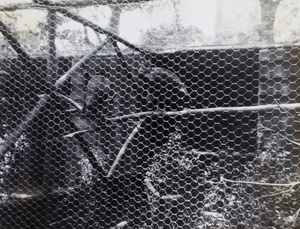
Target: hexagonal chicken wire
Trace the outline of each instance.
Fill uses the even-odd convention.
[[[40,1],[20,0],[0,3],[0,42],[2,49],[0,56],[0,104],[1,108],[0,155],[0,228],[214,228],[299,228],[299,122],[299,30],[297,26],[300,13],[296,0],[258,0],[254,1],[222,0],[205,1],[199,0],[164,0],[140,1],[136,0]]]

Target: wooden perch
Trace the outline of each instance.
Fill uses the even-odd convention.
[[[162,116],[173,116],[184,115],[201,113],[204,114],[216,112],[242,112],[246,111],[250,112],[252,111],[271,110],[280,108],[291,109],[295,109],[300,108],[300,103],[294,103],[290,104],[284,104],[276,105],[272,104],[264,105],[251,106],[231,107],[218,107],[212,108],[190,109],[186,109],[179,111],[145,111],[147,112],[134,113],[126,115],[120,116],[110,117],[106,117],[107,120],[122,120],[132,118],[136,118],[155,115]]]
[[[4,157],[3,156],[7,150],[11,148],[16,141],[21,135],[23,131],[33,124],[33,120],[37,117],[40,112],[50,100],[51,95],[44,95],[38,102],[31,112],[30,111],[20,125],[16,127],[14,131],[6,138],[4,142],[0,147],[0,157]],[[77,71],[79,67],[99,51],[107,44],[108,40],[107,38],[106,40],[102,42],[99,46],[87,55],[85,56],[80,60],[67,72],[55,83],[55,89],[59,89],[60,88],[64,85],[71,76],[73,73]]]

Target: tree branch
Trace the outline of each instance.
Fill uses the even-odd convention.
[[[144,182],[146,186],[156,197],[160,197],[160,194],[159,193],[151,183],[149,179],[147,177],[146,179],[145,177]]]
[[[293,223],[291,227],[295,227],[296,225],[296,221],[298,217],[300,212],[300,208],[299,208],[294,215],[290,216],[290,218]]]
[[[171,200],[175,200],[180,198],[184,196],[181,195],[165,195],[160,197],[162,198],[160,199]]]
[[[1,21],[0,22],[0,31],[1,33],[9,43],[11,46],[15,51],[21,59],[22,60],[26,62],[28,62],[30,58],[30,57],[27,53],[21,46],[16,37],[13,36],[12,33],[8,27]]]
[[[294,187],[295,185],[299,185],[300,183],[300,182],[283,183],[263,183],[259,182],[243,181],[236,181],[224,178],[225,177],[221,177],[221,181],[231,182],[232,183],[249,184],[259,185],[266,186],[289,187]]]
[[[0,22],[0,32],[5,38],[13,49],[18,55],[18,56],[21,60],[28,68],[29,69],[34,72],[39,73],[38,69],[32,62],[28,53],[24,50],[19,42],[15,36],[13,36],[13,35],[9,28],[1,21]]]
[[[261,196],[260,198],[259,196],[260,199],[263,198],[275,196],[280,195],[284,195],[282,194],[288,193],[292,191],[295,185],[291,185],[293,186],[289,187],[289,189],[287,190],[275,193]]]
[[[261,125],[261,126],[258,127],[265,130],[265,131],[269,131],[275,133],[287,141],[298,146],[300,146],[300,143],[290,139],[282,134],[279,133],[272,129]]]
[[[212,108],[190,109],[186,109],[179,111],[150,111],[135,113],[130,114],[121,116],[108,117],[105,119],[110,120],[122,120],[132,118],[136,118],[155,115],[162,116],[174,116],[192,114],[202,113],[203,114],[217,112],[237,112],[252,111],[271,110],[281,108],[289,109],[293,109],[300,108],[300,103],[293,103],[291,104],[284,104],[276,105],[272,104],[264,105],[251,106],[231,107],[218,107]]]
[[[114,33],[108,30],[106,30],[94,23],[82,17],[77,14],[73,13],[66,9],[58,8],[54,8],[55,11],[60,13],[66,17],[67,17],[77,22],[83,24],[81,25],[89,27],[96,32],[101,34],[105,34],[105,35],[112,40],[117,41],[134,50],[140,52],[144,54],[150,54],[154,55],[157,53],[152,53],[136,46],[127,41]]]
[[[64,138],[71,138],[75,136],[76,135],[86,133],[90,131],[95,131],[92,129],[88,129],[84,130],[80,130],[66,135],[64,135]]]
[[[131,142],[133,139],[135,135],[139,130],[141,126],[141,125],[144,120],[140,120],[137,125],[133,130],[123,145],[118,154],[116,158],[107,175],[107,177],[110,177],[113,173],[119,162],[121,158],[125,152],[127,148],[127,147]]]
[[[21,136],[22,132],[23,131],[33,124],[33,120],[37,117],[40,112],[50,100],[51,95],[44,95],[38,102],[31,112],[30,111],[20,125],[18,125],[12,133],[6,138],[4,142],[0,147],[0,157],[2,157],[8,149],[12,147],[16,140]],[[108,40],[107,38],[105,41],[100,44],[100,46],[95,49],[87,55],[85,56],[80,60],[67,72],[55,83],[55,89],[58,89],[62,87],[67,81],[72,74],[77,71],[78,68],[89,59],[96,53],[102,49],[106,44],[107,44]]]
[[[78,103],[72,99],[70,98],[69,97],[57,92],[54,93],[57,95],[57,96],[62,98],[67,101],[74,106],[77,110],[82,111],[83,109],[83,107]]]
[[[10,149],[19,138],[21,136],[22,132],[23,131],[33,124],[33,121],[35,117],[39,114],[42,109],[43,109],[50,99],[50,95],[46,95],[42,97],[34,108],[31,112],[29,112],[21,124],[16,127],[12,133],[8,136],[0,147],[0,158],[4,156],[5,152]]]
[[[128,223],[127,221],[123,221],[119,223],[115,226],[109,229],[120,229],[126,226]]]

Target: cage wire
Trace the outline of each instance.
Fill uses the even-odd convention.
[[[299,115],[299,42],[300,32],[298,24],[300,14],[298,0],[258,0],[254,1],[222,0],[207,1],[155,0],[108,0],[68,1],[20,0],[0,3],[0,108],[0,228],[179,228],[300,228]]]

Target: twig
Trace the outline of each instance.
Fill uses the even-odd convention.
[[[67,101],[79,110],[82,111],[83,109],[83,107],[78,103],[72,99],[67,96],[64,95],[60,93],[55,92],[56,95],[66,100]]]
[[[109,124],[107,123],[103,123],[97,126],[97,127],[93,129],[94,128],[80,130],[67,134],[61,137],[64,138],[71,138],[77,135],[84,133],[92,132],[96,132],[102,130],[102,128],[108,127],[109,126],[113,126],[117,124],[113,123]],[[62,138],[56,138],[58,140]],[[52,141],[48,141],[46,142],[50,142]]]
[[[55,92],[54,92],[56,96],[60,97],[67,101],[71,104],[76,108],[75,110],[73,109],[66,110],[69,112],[74,112],[76,110],[82,111],[83,109],[83,107],[78,103],[72,99],[70,98],[69,97],[57,92],[56,90]],[[41,98],[46,95],[43,94],[42,95],[38,95],[39,98]]]
[[[65,110],[67,111],[65,112],[73,113],[79,110],[76,109],[74,108],[72,109]]]
[[[294,215],[290,216],[291,221],[293,221],[292,227],[294,227],[296,223],[296,221],[298,217],[300,212],[300,208],[299,208]]]
[[[278,101],[275,101],[279,108],[281,110],[287,113],[293,117],[294,117],[299,120],[300,120],[298,116],[300,115],[296,116],[295,114],[291,113],[291,111],[285,108],[280,107],[280,105]]]
[[[160,197],[160,194],[159,193],[151,183],[149,179],[147,178],[144,179],[145,184],[147,187],[155,196]]]
[[[95,131],[92,129],[87,129],[85,130],[80,130],[69,134],[62,136],[65,138],[71,138],[78,134],[86,133],[90,131]]]
[[[63,188],[51,191],[52,192],[46,193],[41,193],[43,192],[31,194],[32,193],[18,193],[6,194],[0,193],[0,197],[10,197],[18,199],[27,199],[39,197],[45,197],[47,195],[67,194],[71,195],[70,194],[75,191],[75,187],[70,187],[66,188]]]
[[[19,193],[13,193],[12,196],[13,198],[20,199],[27,199],[35,197],[41,196],[41,194],[33,194]]]
[[[271,194],[267,195],[264,195],[258,198],[261,198],[259,199],[263,198],[275,196],[283,194],[290,192],[291,192],[295,185],[292,185],[289,189],[281,192]]]
[[[107,120],[121,120],[125,119],[141,117],[154,115],[171,116],[176,116],[181,115],[192,114],[203,113],[201,114],[216,112],[237,112],[250,111],[271,110],[281,108],[289,109],[293,109],[300,108],[300,103],[294,103],[290,104],[282,104],[280,105],[274,104],[252,106],[230,107],[218,107],[212,108],[190,109],[186,109],[179,111],[149,111],[136,113],[120,116],[111,117],[109,118],[108,116]]]
[[[217,153],[208,151],[201,151],[193,150],[192,152],[198,155],[208,155],[217,156],[218,158],[219,155]]]
[[[119,223],[115,226],[110,229],[119,229],[124,227],[129,223],[127,221],[123,221]]]
[[[160,197],[162,198],[160,199],[166,199],[166,200],[170,199],[171,200],[175,200],[182,197],[182,195],[165,195]]]
[[[4,193],[0,193],[0,197],[7,197],[8,195]]]
[[[281,137],[290,142],[298,146],[300,146],[300,143],[290,139],[283,135],[278,132],[276,132],[276,131],[272,129],[261,125],[260,128],[273,132],[274,132]]]
[[[133,130],[132,132],[127,139],[120,150],[116,158],[107,175],[107,177],[110,177],[114,171],[119,162],[121,158],[125,152],[127,147],[131,142],[133,139],[135,135],[139,130],[144,119],[140,121],[139,121],[137,125]]]
[[[203,211],[202,214],[206,216],[209,216],[219,218],[224,219],[224,216],[221,214],[217,212],[213,212]]]
[[[294,186],[300,184],[300,182],[284,183],[263,183],[259,182],[243,181],[236,181],[224,178],[225,177],[221,177],[221,181],[231,182],[233,183],[250,184],[266,186],[276,186],[287,187]]]

